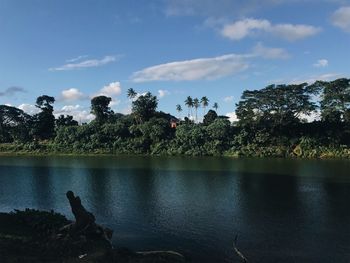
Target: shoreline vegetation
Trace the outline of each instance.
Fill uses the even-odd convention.
[[[271,85],[259,90],[247,90],[243,92],[241,99],[236,105],[237,121],[229,122],[228,117],[218,115],[219,104],[215,102],[210,109],[209,99],[205,96],[200,99],[188,96],[183,103],[188,111],[186,117],[182,118],[183,106],[176,104],[177,117],[157,110],[158,98],[149,92],[140,95],[133,89],[128,89],[128,97],[132,105],[131,114],[114,113],[110,108],[111,98],[102,95],[91,99],[91,112],[96,118],[89,123],[80,124],[68,115],[61,115],[55,118],[54,111],[55,98],[45,95],[38,97],[36,103],[39,113],[30,115],[17,108],[0,104],[0,155],[12,154],[23,155],[143,155],[259,157],[306,158],[350,158],[350,79],[342,78],[332,81],[317,81],[312,84]]]
[[[116,153],[107,149],[95,149],[91,152],[81,151],[75,151],[71,152],[65,151],[57,151],[54,146],[49,143],[43,142],[39,142],[35,150],[27,150],[29,145],[5,144],[0,144],[0,157],[3,156],[175,156],[179,157],[183,156],[204,157],[211,157],[246,158],[280,158],[303,159],[350,159],[350,148],[344,147],[336,148],[338,147],[330,147],[320,146],[315,148],[303,150],[299,144],[293,149],[291,148],[278,146],[274,147],[258,147],[251,146],[242,148],[234,152],[230,151],[218,154],[170,154],[166,153],[164,154],[136,153],[132,152],[128,153]]]

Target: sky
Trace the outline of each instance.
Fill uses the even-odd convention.
[[[350,76],[350,1],[341,0],[179,0],[44,0],[0,0],[0,103],[18,107],[31,114],[37,111],[34,105],[37,97],[44,94],[56,97],[55,114],[71,114],[77,121],[84,122],[93,119],[89,109],[91,97],[104,95],[112,97],[111,107],[115,112],[130,113],[131,102],[126,95],[127,89],[132,88],[141,94],[148,90],[159,97],[159,110],[177,115],[176,105],[181,103],[185,116],[187,112],[184,102],[187,96],[197,97],[208,96],[211,105],[216,101],[219,105],[218,113],[235,119],[235,106],[244,90],[265,88],[269,84],[311,83],[316,80],[329,80]]]

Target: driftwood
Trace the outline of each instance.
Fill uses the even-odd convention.
[[[238,237],[236,234],[235,239],[233,245],[234,250],[237,255],[242,261],[242,262],[247,263],[248,263],[248,260],[238,248],[237,245],[237,241]]]

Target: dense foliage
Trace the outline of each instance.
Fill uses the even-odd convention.
[[[46,95],[40,96],[35,105],[42,110],[33,117],[16,108],[4,105],[0,105],[0,151],[15,152],[92,153],[121,154],[213,155],[256,156],[337,157],[350,157],[350,79],[338,79],[330,82],[318,81],[312,84],[271,85],[259,90],[247,90],[243,92],[241,99],[236,106],[237,122],[231,123],[228,118],[217,114],[218,104],[214,103],[212,109],[207,110],[210,101],[206,96],[199,99],[188,96],[184,102],[188,110],[187,117],[181,120],[182,105],[176,105],[176,109],[180,116],[178,118],[157,110],[158,98],[150,93],[140,95],[132,89],[128,89],[128,96],[132,103],[132,113],[127,115],[113,112],[109,106],[111,98],[102,95],[91,99],[91,113],[95,115],[95,120],[87,124],[80,125],[70,116],[60,116],[55,120],[53,113],[54,98]],[[203,108],[203,121],[199,122],[199,108]],[[309,116],[318,116],[311,121],[305,121]]]

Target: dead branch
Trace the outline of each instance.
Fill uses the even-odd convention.
[[[238,248],[237,245],[237,241],[238,237],[236,234],[235,239],[233,245],[234,250],[235,252],[242,261],[242,262],[247,263],[248,263],[248,260],[242,253]]]

